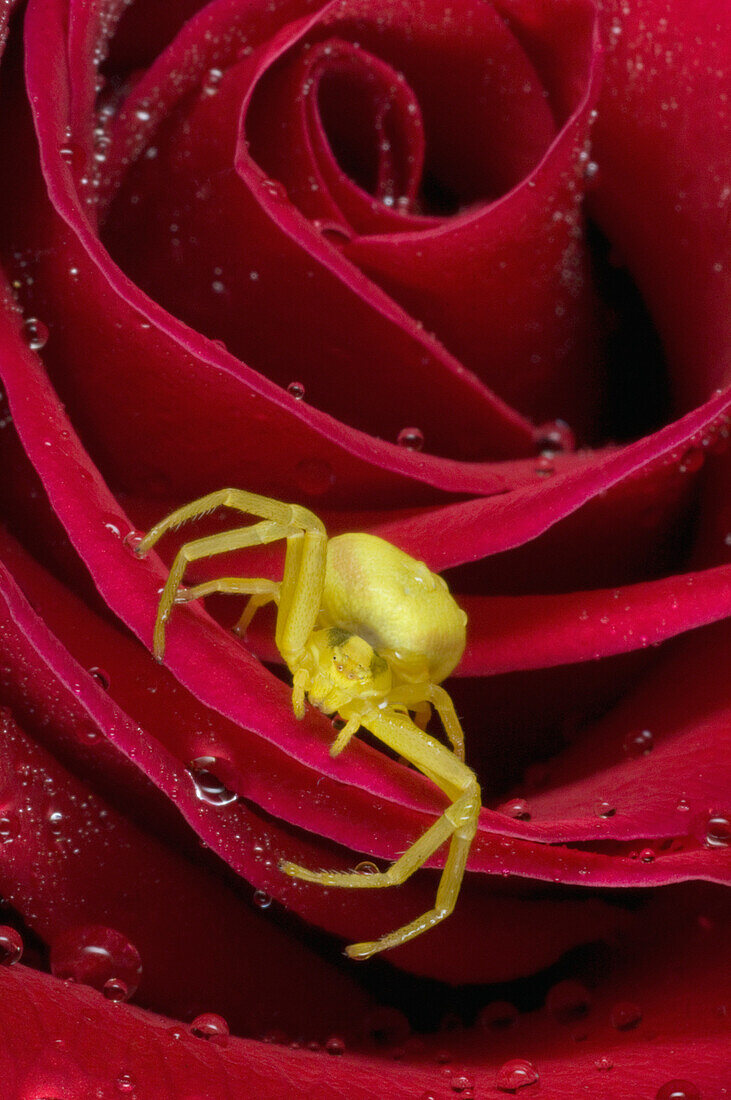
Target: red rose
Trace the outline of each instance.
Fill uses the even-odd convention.
[[[0,1051],[2,1097],[37,1097],[480,1096],[526,1087],[540,1097],[721,1097],[724,1093],[723,919],[731,834],[729,777],[731,542],[729,433],[728,10],[719,2],[545,0],[350,2],[231,0],[178,4],[32,0],[12,12],[0,88],[3,308],[0,318],[0,778],[0,892],[6,904],[0,947],[13,967],[0,970],[5,1026]],[[438,928],[372,964],[341,962],[339,945],[392,929],[431,906],[438,872],[424,869],[397,890],[337,893],[284,878],[278,860],[344,868],[365,857],[390,861],[429,826],[444,805],[430,782],[358,738],[333,761],[330,722],[312,709],[297,723],[265,614],[244,647],[227,629],[240,608],[214,600],[176,613],[162,667],[148,654],[163,566],[134,557],[133,538],[176,505],[228,484],[309,506],[330,531],[373,530],[441,572],[469,616],[467,654],[450,684],[486,802],[455,914]],[[278,547],[241,559],[242,575],[278,575]]]

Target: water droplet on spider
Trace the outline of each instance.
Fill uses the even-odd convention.
[[[536,429],[535,434],[536,445],[539,452],[545,455],[558,453],[571,452],[575,450],[575,439],[574,434],[567,422],[561,419],[557,419],[541,425]]]
[[[190,1022],[190,1032],[198,1038],[206,1040],[220,1046],[226,1046],[230,1032],[227,1021],[220,1015],[213,1013],[201,1013]]]
[[[269,894],[262,890],[256,890],[253,895],[252,900],[254,906],[261,910],[268,909],[272,903],[272,898]]]
[[[411,1035],[411,1028],[407,1017],[398,1009],[384,1006],[375,1009],[366,1016],[363,1025],[363,1035],[366,1040],[380,1047],[389,1047],[398,1045],[404,1042]]]
[[[619,1002],[613,1006],[610,1017],[612,1026],[616,1029],[621,1031],[625,1031],[633,1029],[638,1026],[642,1019],[642,1012],[638,1005],[633,1002]]]
[[[23,954],[24,946],[21,935],[12,927],[4,925],[0,925],[0,965],[6,966],[10,966],[18,962],[21,958]]]
[[[502,1091],[515,1091],[538,1081],[539,1076],[531,1061],[524,1059],[512,1059],[502,1065],[497,1074],[495,1083],[497,1088]]]
[[[701,1093],[698,1087],[693,1083],[685,1079],[674,1079],[667,1082],[660,1087],[656,1093],[655,1100],[701,1100]]]
[[[23,324],[23,336],[26,344],[31,350],[38,351],[45,347],[49,337],[49,331],[47,326],[37,318],[31,317],[25,320]]]
[[[131,551],[136,554],[139,547],[144,537],[144,533],[134,529],[130,529],[123,539],[124,546]]]
[[[354,868],[354,872],[358,874],[370,875],[379,873],[379,869],[376,864],[369,860],[365,860],[358,863]]]
[[[546,1008],[550,1015],[560,1024],[572,1024],[586,1017],[591,1006],[591,996],[586,988],[578,981],[568,979],[560,981],[550,989],[546,997]]]
[[[223,806],[237,801],[238,795],[227,787],[216,774],[216,769],[221,767],[221,762],[212,756],[203,756],[195,759],[190,762],[187,769],[193,780],[197,797],[202,801],[214,806]]]
[[[707,819],[705,827],[705,832],[704,843],[707,848],[726,848],[731,846],[731,817],[727,814],[713,812]]]
[[[118,978],[112,977],[105,982],[102,988],[103,995],[108,1000],[117,1003],[125,1002],[129,999],[130,993],[128,988],[125,982]]]
[[[607,818],[614,816],[616,813],[616,809],[611,802],[601,799],[594,804],[594,812],[596,816]]]
[[[413,451],[421,451],[424,445],[424,436],[422,431],[417,427],[406,427],[400,430],[397,437],[397,444],[402,448]]]
[[[319,496],[326,492],[333,484],[336,476],[328,461],[316,459],[303,459],[295,466],[295,478],[298,485],[303,492],[310,496]]]
[[[338,1056],[344,1054],[346,1050],[346,1045],[345,1041],[341,1036],[333,1035],[327,1039],[324,1045],[327,1053],[333,1056]]]
[[[119,1074],[116,1080],[116,1087],[119,1092],[124,1093],[130,1093],[136,1088],[134,1077],[129,1073],[123,1072]]]
[[[50,957],[51,972],[56,978],[72,980],[104,992],[106,983],[113,980],[123,983],[126,988],[128,998],[134,995],[138,987],[142,971],[140,956],[136,948],[122,932],[100,925],[70,927],[60,934],[51,942]]]
[[[504,813],[510,817],[519,820],[530,820],[531,815],[527,801],[522,798],[515,798],[506,803],[504,809]]]
[[[106,691],[108,691],[110,686],[110,678],[108,673],[103,669],[97,666],[93,666],[88,669],[90,676]]]
[[[631,758],[639,758],[648,755],[652,750],[654,746],[654,736],[649,729],[631,731],[624,740],[624,750],[627,756]]]
[[[287,391],[294,400],[299,401],[303,400],[305,396],[305,388],[304,384],[298,381],[291,381],[287,387]]]
[[[615,1067],[613,1062],[608,1056],[602,1056],[595,1059],[594,1065],[597,1070],[604,1072],[612,1070]]]
[[[515,1025],[519,1015],[518,1010],[511,1002],[503,1001],[494,1001],[482,1008],[478,1014],[477,1021],[482,1028],[489,1030],[504,1030]]]

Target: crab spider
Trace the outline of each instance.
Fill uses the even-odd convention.
[[[161,594],[153,635],[154,656],[163,659],[166,625],[174,605],[218,593],[246,595],[250,598],[234,630],[243,634],[258,608],[272,601],[278,605],[275,642],[293,677],[292,705],[297,718],[304,717],[306,700],[326,714],[338,714],[344,723],[329,751],[336,757],[362,725],[432,780],[450,799],[448,809],[386,871],[375,873],[313,871],[284,860],[279,869],[292,877],[329,887],[372,888],[401,884],[447,841],[449,848],[433,908],[415,920],[375,941],[349,945],[345,953],[358,960],[407,942],[446,918],[455,906],[480,810],[480,790],[473,772],[464,762],[464,737],[452,701],[440,684],[462,659],[467,617],[451,596],[443,579],[393,545],[371,534],[347,533],[328,539],[321,519],[305,508],[236,489],[222,489],[178,509],[152,527],[137,546],[136,553],[144,557],[165,533],[223,506],[256,518],[258,522],[185,543],[178,551]],[[286,538],[286,555],[282,580],[225,577],[181,588],[186,567],[190,562]],[[434,706],[452,747],[451,751],[423,729]]]

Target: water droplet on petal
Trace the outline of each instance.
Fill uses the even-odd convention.
[[[515,1091],[538,1081],[539,1075],[531,1062],[525,1059],[513,1059],[503,1064],[496,1076],[496,1087],[502,1091]]]
[[[465,1074],[461,1073],[452,1077],[450,1084],[452,1091],[463,1094],[467,1091],[474,1089],[474,1082],[472,1078]]]
[[[417,427],[406,427],[400,430],[397,437],[397,444],[402,448],[413,451],[421,451],[424,444],[424,436],[422,431]]]
[[[105,984],[112,978],[125,984],[128,998],[133,996],[139,984],[142,970],[139,953],[132,943],[120,932],[104,926],[90,925],[70,928],[58,935],[51,943],[50,958],[51,971],[56,978],[67,979],[104,991]]]
[[[595,1060],[594,1064],[596,1069],[600,1071],[611,1071],[614,1067],[614,1063],[608,1056],[601,1056]]]
[[[325,1049],[328,1054],[335,1056],[343,1055],[346,1049],[346,1044],[343,1038],[339,1036],[330,1036],[325,1043]]]
[[[256,890],[253,895],[252,899],[254,906],[262,910],[268,909],[272,903],[272,897],[263,890]]]
[[[6,814],[0,817],[0,840],[4,841],[11,840],[16,832],[16,824],[13,818]]]
[[[682,455],[679,466],[680,473],[694,473],[701,469],[704,463],[705,457],[703,450],[697,447],[691,447]]]
[[[23,324],[23,334],[25,342],[30,349],[36,351],[41,350],[47,343],[49,336],[49,331],[47,326],[37,318],[31,317],[25,320]]]
[[[712,813],[707,820],[705,830],[705,837],[704,842],[706,847],[711,848],[725,848],[731,846],[731,818],[729,815],[720,813]]]
[[[652,848],[647,847],[641,850],[639,856],[641,862],[648,863],[655,862],[656,854]]]
[[[573,431],[564,420],[558,419],[546,423],[538,427],[535,432],[536,445],[539,452],[545,455],[575,451],[575,439]]]
[[[589,160],[585,165],[583,171],[584,179],[588,182],[596,182],[599,175],[599,166],[597,162]]]
[[[667,1082],[658,1089],[655,1100],[701,1100],[701,1095],[700,1091],[696,1085],[689,1081],[684,1079],[675,1079]]]
[[[580,982],[568,979],[560,981],[549,990],[546,999],[546,1007],[550,1015],[558,1022],[562,1024],[571,1024],[586,1017],[591,1005],[591,997],[587,989]]]
[[[21,958],[23,954],[24,946],[21,935],[13,927],[2,925],[0,927],[0,965],[6,966],[10,966],[18,962]]]
[[[188,772],[193,780],[197,797],[202,801],[214,806],[223,806],[237,801],[238,795],[227,787],[218,777],[216,773],[222,767],[222,762],[211,756],[202,756],[191,761],[187,767]]]
[[[633,731],[628,734],[624,741],[624,750],[628,757],[633,758],[637,758],[648,755],[652,750],[654,746],[654,739],[652,731],[646,730]]]
[[[287,391],[294,400],[300,401],[304,399],[305,395],[305,388],[304,384],[298,381],[291,381],[287,387]]]
[[[130,995],[129,990],[125,982],[118,978],[112,977],[107,980],[104,984],[102,990],[104,997],[110,1001],[119,1003],[127,1001]]]
[[[555,474],[555,467],[551,458],[547,455],[541,455],[535,463],[534,470],[539,477],[549,477]]]
[[[116,1080],[116,1086],[118,1091],[122,1093],[131,1093],[135,1088],[135,1081],[131,1074],[126,1072],[121,1072]]]
[[[509,817],[520,820],[530,820],[531,816],[527,801],[521,798],[515,798],[505,804],[503,811]]]
[[[612,803],[606,800],[599,800],[594,805],[594,812],[598,817],[608,818],[614,816],[616,813],[616,807],[613,806]]]
[[[638,1026],[642,1019],[642,1012],[638,1005],[632,1002],[620,1002],[615,1004],[611,1011],[611,1020],[612,1026],[621,1031],[630,1030]]]
[[[685,798],[680,798],[676,806],[676,811],[684,813],[689,812],[691,807],[689,801]]]
[[[109,690],[110,684],[110,678],[108,672],[97,666],[93,666],[88,669],[89,673],[93,678],[105,691]]]
[[[57,810],[51,810],[45,815],[51,832],[58,835],[62,830],[63,826],[63,814]]]
[[[205,1013],[197,1015],[190,1024],[190,1032],[198,1038],[203,1039],[221,1046],[226,1046],[229,1035],[229,1027],[227,1021],[220,1015],[213,1013]]]

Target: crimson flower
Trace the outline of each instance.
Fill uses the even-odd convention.
[[[715,0],[262,0],[27,0],[0,13],[7,39],[0,76],[2,310],[0,316],[0,893],[3,897],[0,1079],[6,1100],[273,1097],[483,1097],[521,1090],[530,1096],[720,1100],[731,1086],[724,1063],[724,924],[731,829],[729,253],[728,6]],[[341,958],[342,942],[373,938],[430,907],[442,854],[396,891],[338,892],[284,878],[280,858],[316,867],[392,860],[442,812],[439,794],[422,776],[361,738],[332,760],[330,721],[313,709],[298,723],[264,612],[243,645],[228,629],[240,609],[221,599],[175,612],[162,667],[148,653],[164,563],[134,556],[135,533],[194,496],[229,485],[308,505],[330,531],[373,530],[441,572],[469,617],[467,653],[449,684],[486,801],[455,915],[383,959],[358,965]],[[283,557],[278,546],[234,562],[236,575],[278,575]]]

